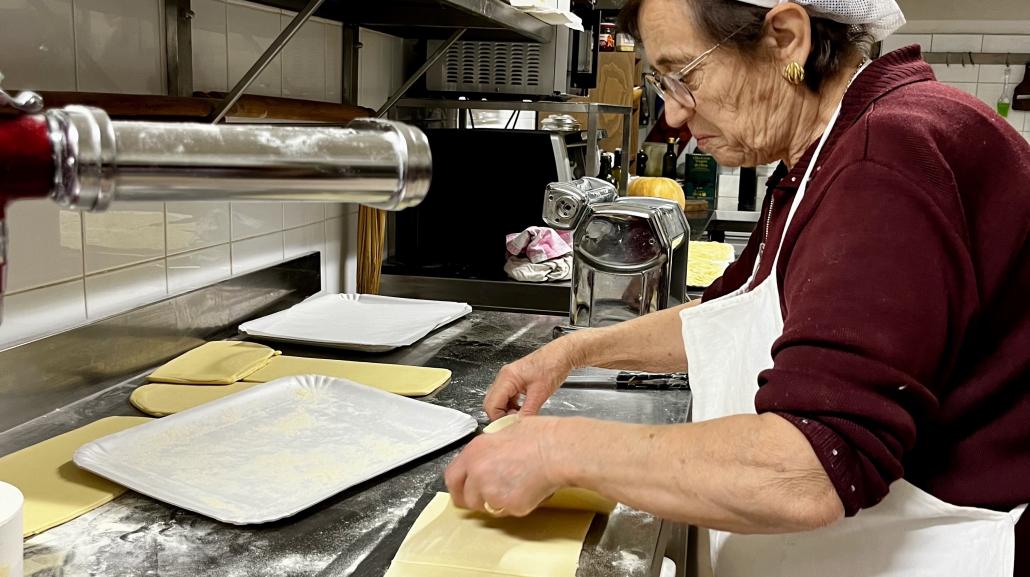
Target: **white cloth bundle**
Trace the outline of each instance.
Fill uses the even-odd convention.
[[[811,14],[846,24],[865,26],[876,42],[880,41],[892,34],[906,22],[904,15],[895,0],[789,0],[807,8]],[[787,2],[788,0],[737,0],[749,4],[769,8]]]
[[[509,257],[503,268],[510,278],[522,282],[545,282],[570,280],[572,275],[573,256],[570,254],[565,256],[533,264],[529,259],[518,257]]]

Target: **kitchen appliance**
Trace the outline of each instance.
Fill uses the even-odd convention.
[[[3,216],[6,203],[21,198],[49,197],[63,207],[87,211],[104,211],[112,201],[220,201],[265,200],[325,202],[354,202],[388,210],[398,210],[419,204],[427,193],[432,169],[429,144],[421,130],[398,122],[364,119],[353,120],[347,128],[319,126],[306,127],[113,121],[101,109],[73,106],[41,112],[42,100],[28,92],[12,98],[0,91],[0,106],[9,105],[20,114],[0,119],[0,232],[0,311],[2,303],[6,240]]]
[[[483,41],[458,41],[451,46],[440,60],[426,72],[426,87],[431,92],[460,93],[466,95],[493,95],[549,97],[569,93],[571,89],[585,90],[596,87],[598,68],[598,32],[601,25],[601,12],[577,3],[573,11],[582,18],[584,31],[571,30],[562,26],[556,27],[554,36],[548,43]],[[443,44],[443,40],[429,40],[427,48],[431,54]]]
[[[582,328],[607,326],[686,302],[686,273],[690,231],[686,218],[676,202],[657,198],[628,197],[609,200],[599,190],[603,188],[592,179],[586,182],[564,183],[548,187],[545,193],[545,222],[557,229],[575,230],[573,240],[574,260],[568,325],[556,327],[555,337]]]
[[[566,75],[569,44],[569,34],[556,33],[551,41],[543,44],[524,42],[466,41],[455,42],[438,62],[426,72],[427,90],[434,92],[456,92],[468,95],[487,94],[491,95],[550,96],[567,92],[568,82]],[[432,54],[443,44],[443,40],[429,40],[428,51]]]
[[[542,199],[539,193],[551,182],[572,180],[562,135],[547,131],[483,129],[441,129],[424,130],[433,151],[433,178],[427,198],[420,206],[391,215],[389,229],[389,247],[383,271],[385,275],[393,275],[484,280],[508,280],[503,268],[506,259],[505,242],[507,234],[518,233],[531,226],[541,226]],[[464,296],[450,295],[441,300],[467,300]]]
[[[545,190],[543,220],[547,225],[559,230],[575,230],[589,210],[590,205],[606,202],[613,202],[618,196],[616,187],[609,182],[598,178],[586,177],[570,182],[556,182],[548,184]]]
[[[583,131],[580,122],[569,114],[552,114],[540,121],[540,127],[544,130],[552,131],[560,136],[564,142],[570,165],[571,178],[578,179],[591,175],[590,168],[600,166],[601,154],[600,145],[602,139],[606,137],[607,131],[602,129],[591,133]],[[594,138],[593,147],[589,146],[587,140],[592,134]],[[587,157],[591,148],[595,151],[591,156]]]

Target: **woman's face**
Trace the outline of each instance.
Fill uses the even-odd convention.
[[[771,58],[744,59],[733,47],[723,46],[707,57],[683,79],[693,94],[696,105],[691,109],[670,96],[665,103],[665,118],[672,127],[687,124],[702,150],[714,156],[720,164],[728,166],[754,166],[777,160],[790,136],[788,116],[777,110],[787,96],[782,88],[794,89],[781,78]],[[675,73],[697,56],[714,46],[720,39],[708,39],[700,31],[694,22],[687,0],[646,0],[641,8],[639,22],[641,35],[648,59],[655,70],[664,74]]]

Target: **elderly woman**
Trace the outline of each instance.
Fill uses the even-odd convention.
[[[905,21],[893,1],[631,0],[623,13],[624,24],[641,38],[672,125],[687,124],[703,149],[724,165],[749,166],[780,160],[757,228],[741,257],[698,303],[562,338],[502,369],[484,402],[492,420],[517,409],[525,417],[502,433],[476,438],[446,471],[452,496],[459,505],[502,515],[525,515],[560,486],[580,486],[666,518],[708,528],[704,562],[719,575],[871,575],[1030,575],[1030,521],[1018,521],[1030,495],[1030,145],[978,99],[939,84],[914,46],[868,61],[866,49]],[[574,367],[587,365],[645,371],[689,371],[694,400],[692,425],[642,426],[582,419],[533,416]]]

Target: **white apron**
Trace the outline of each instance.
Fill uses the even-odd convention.
[[[743,535],[714,530],[700,529],[699,544],[708,540],[712,567],[701,567],[699,573],[727,577],[1011,577],[1014,570],[1015,526],[1026,504],[1008,513],[953,505],[940,500],[902,479],[892,484],[888,496],[877,505],[829,527],[810,532],[775,535]],[[737,414],[754,414],[758,373],[773,366],[771,351],[774,341],[782,335],[783,323],[775,271],[780,252],[778,247],[773,264],[773,274],[752,290],[747,291],[756,273],[736,292],[681,312],[683,339],[689,362],[689,376],[693,397],[693,418],[695,422]],[[802,201],[813,169],[840,112],[839,106],[820,141],[790,209],[783,237]],[[694,553],[703,561],[703,551]]]

